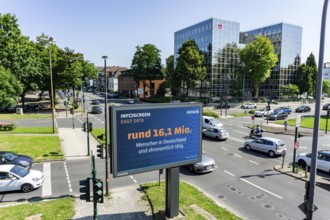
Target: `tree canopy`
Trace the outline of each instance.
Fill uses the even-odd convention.
[[[253,84],[254,94],[255,97],[258,97],[260,83],[264,83],[268,77],[269,79],[272,68],[276,65],[277,61],[278,63],[278,58],[275,52],[274,47],[268,38],[259,34],[253,42],[249,44],[240,51],[241,60],[245,65],[246,74],[249,72]]]
[[[0,106],[3,106],[8,105],[12,103],[16,103],[20,94],[22,91],[22,86],[20,82],[18,81],[14,75],[10,73],[10,71],[4,69],[4,67],[0,66]]]

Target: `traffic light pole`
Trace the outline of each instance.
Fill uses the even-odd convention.
[[[93,189],[96,182],[96,172],[95,157],[96,156],[92,155],[92,159],[93,169],[92,168],[93,187]],[[96,198],[94,198],[95,196],[95,194],[93,194],[93,206],[94,212],[93,219],[96,220],[98,219],[97,204]],[[93,191],[94,193],[94,188]]]
[[[89,126],[90,128],[89,123],[89,117],[88,116],[89,112],[87,112],[87,122],[86,126],[87,134],[87,156],[91,155],[90,154],[90,146],[89,131],[90,130]]]

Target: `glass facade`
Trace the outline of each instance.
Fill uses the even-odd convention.
[[[301,62],[302,29],[302,27],[294,25],[283,23],[273,25],[253,30],[241,33],[240,41],[244,43],[249,43],[253,41],[257,35],[262,35],[268,37],[274,46],[276,54],[278,55],[279,60],[277,66],[272,70],[270,78],[267,79],[266,82],[261,85],[259,89],[259,96],[263,96],[267,97],[276,98],[283,96],[282,90],[282,86],[286,85],[293,82],[294,78],[294,73],[297,69]]]
[[[230,45],[236,45],[239,41],[239,30],[240,28],[239,23],[213,18],[212,18],[199,23],[178,31],[174,33],[174,39],[175,62],[178,57],[178,51],[184,42],[190,39],[194,39],[196,42],[200,51],[204,54],[205,61],[205,65],[207,68],[207,76],[205,81],[201,82],[197,82],[198,84],[195,91],[190,91],[198,96],[201,91],[202,96],[209,96],[216,97],[228,95],[227,92],[230,86],[230,83],[233,78],[230,74],[236,72],[237,65],[232,65],[231,59],[236,58],[235,62],[237,62],[238,55],[232,56],[232,50],[229,49]]]
[[[240,23],[212,18],[178,31],[174,33],[174,54],[175,62],[178,57],[178,51],[184,42],[190,39],[195,39],[200,51],[204,53],[205,61],[205,65],[207,68],[207,78],[202,82],[198,82],[196,91],[191,91],[192,95],[199,95],[200,92],[202,96],[219,97],[225,99],[229,96],[251,98],[252,92],[248,74],[243,76],[242,71],[242,66],[239,56],[239,48],[243,44],[247,44],[251,42],[260,34],[268,37],[275,47],[275,51],[278,55],[279,61],[277,65],[273,70],[270,77],[259,87],[259,96],[277,98],[282,95],[282,86],[293,82],[294,73],[300,64],[302,37],[302,28],[298,26],[282,23],[277,24],[245,32],[240,32]]]

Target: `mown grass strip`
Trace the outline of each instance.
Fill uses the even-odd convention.
[[[28,119],[32,119],[47,118],[51,118],[51,114],[21,114],[23,115],[15,114],[0,114],[0,121],[3,120],[11,120]]]

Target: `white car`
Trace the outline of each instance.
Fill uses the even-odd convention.
[[[223,128],[219,128],[215,127],[214,128],[210,128],[206,129],[203,130],[202,135],[205,137],[210,137],[215,139],[219,141],[220,140],[225,140],[229,138],[229,134],[227,130]]]
[[[203,116],[202,121],[202,125],[203,129],[212,128],[214,127],[223,128],[223,124],[217,119],[211,116]]]
[[[35,170],[29,170],[17,165],[0,165],[0,192],[9,191],[13,191],[20,190],[24,192],[29,192],[42,186],[44,180],[44,176],[42,172]]]
[[[263,117],[269,115],[267,114],[271,114],[275,111],[272,109],[271,108],[268,112],[267,108],[264,108],[257,110],[254,112],[254,116],[257,117]]]
[[[127,102],[129,104],[134,104],[134,102],[135,104],[134,99],[128,99]]]
[[[257,104],[255,103],[246,103],[248,104],[243,104],[241,107],[241,108],[246,109],[253,109],[257,108]]]
[[[325,172],[330,173],[330,150],[325,150],[321,151],[318,151],[317,160],[317,169],[321,170]],[[295,160],[298,165],[304,168],[307,166],[310,167],[311,163],[311,153],[301,153],[296,156]]]
[[[250,139],[245,141],[244,146],[246,150],[255,150],[260,151],[266,153],[271,157],[273,157],[276,155],[281,155],[287,150],[286,148],[286,144],[281,140],[276,138],[268,137],[261,137],[263,138],[254,139]]]

